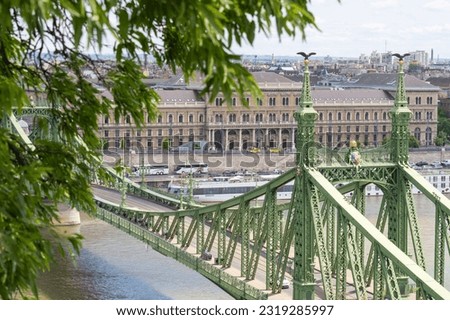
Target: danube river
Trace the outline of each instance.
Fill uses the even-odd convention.
[[[43,297],[50,299],[109,299],[133,299],[137,300],[182,299],[204,300],[211,299],[233,299],[229,295],[201,275],[170,258],[163,256],[127,234],[104,222],[82,214],[82,221],[81,226],[61,229],[62,232],[80,232],[85,238],[82,251],[75,264],[69,261],[61,261],[53,266],[52,271],[42,275],[39,280],[39,286]],[[424,251],[427,259],[427,269],[432,270],[434,247],[434,211],[433,207],[424,196],[416,196],[416,203],[423,240]],[[367,210],[367,216],[371,221],[375,221],[381,197],[368,197],[366,202]],[[450,290],[450,264],[447,254],[446,269],[446,288]]]
[[[83,300],[88,299],[113,300],[117,299],[124,300],[151,300],[172,299],[181,300],[234,299],[209,280],[175,260],[162,255],[148,247],[142,242],[102,221],[82,214],[82,222],[80,226],[67,228],[61,226],[61,232],[80,232],[84,238],[82,251],[75,263],[62,260],[53,266],[51,271],[40,276],[38,285],[42,294],[43,298],[64,300],[69,299]]]

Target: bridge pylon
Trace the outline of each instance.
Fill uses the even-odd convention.
[[[313,108],[310,86],[309,57],[315,53],[306,54],[300,51],[300,53],[304,58],[304,77],[301,97],[298,108],[294,115],[298,125],[296,139],[296,168],[297,172],[295,180],[295,185],[293,197],[294,205],[294,236],[295,242],[294,247],[295,251],[294,264],[294,283],[293,298],[302,300],[307,299],[314,299],[315,292],[314,265],[315,252],[314,247],[314,237],[315,233],[312,214],[315,204],[312,200],[316,191],[314,187],[304,173],[305,167],[310,167],[314,165],[314,136],[315,122],[318,116],[317,112]]]

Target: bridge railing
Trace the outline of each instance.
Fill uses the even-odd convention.
[[[159,252],[165,255],[173,258],[198,272],[211,280],[230,294],[237,299],[266,300],[268,297],[267,293],[255,288],[244,281],[233,276],[195,255],[187,252],[181,248],[154,234],[148,230],[120,216],[120,212],[129,210],[126,208],[119,208],[113,204],[103,200],[95,199],[98,205],[96,215],[101,219],[125,231],[136,238],[146,243]],[[118,212],[113,212],[104,207],[115,207]]]
[[[354,166],[351,162],[352,150],[346,147],[344,148],[328,148],[318,144],[311,147],[317,152],[313,152],[316,158],[314,162],[318,167],[337,167]],[[369,165],[387,163],[391,163],[391,149],[389,142],[378,147],[370,147],[358,149],[359,165]]]
[[[112,179],[112,183],[108,181],[99,181],[98,178],[96,182],[97,184],[112,188],[119,191],[124,191],[128,194],[134,195],[154,202],[171,208],[180,209],[180,207],[187,208],[195,208],[202,207],[202,205],[198,203],[193,201],[189,202],[184,202],[179,198],[164,192],[148,188],[144,186],[132,181],[126,177],[121,175],[117,173],[115,169],[110,167],[103,167],[105,169]]]

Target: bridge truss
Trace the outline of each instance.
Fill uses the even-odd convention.
[[[418,299],[450,299],[450,293],[444,287],[445,262],[450,254],[450,201],[407,164],[410,113],[407,106],[401,59],[398,77],[395,103],[390,115],[392,122],[392,137],[390,143],[374,149],[360,149],[356,142],[350,142],[348,148],[328,149],[314,141],[315,122],[317,114],[313,107],[310,90],[308,60],[305,59],[304,80],[300,104],[295,116],[298,123],[296,146],[297,151],[296,166],[281,176],[250,192],[218,204],[207,206],[183,202],[166,194],[144,188],[111,171],[112,180],[102,183],[117,189],[158,202],[176,211],[150,212],[96,199],[99,212],[109,212],[154,235],[177,248],[175,259],[184,251],[197,259],[194,265],[204,271],[212,265],[222,272],[233,269],[237,270],[235,287],[260,277],[264,280],[264,291],[275,294],[280,292],[285,274],[290,273],[293,278],[293,299],[397,299],[414,297]],[[416,210],[412,190],[413,185],[435,204],[434,256],[432,275],[428,274],[419,222],[420,216]],[[375,226],[366,217],[365,189],[371,183],[382,189],[381,203]],[[291,202],[283,203],[277,199],[277,190],[291,181],[295,181]],[[19,134],[32,147],[30,140],[17,123],[15,116],[11,114],[9,120],[2,123]],[[236,295],[237,297],[263,299],[263,295]],[[220,277],[210,278],[220,284]],[[259,201],[261,206],[253,205]]]

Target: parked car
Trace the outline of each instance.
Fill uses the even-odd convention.
[[[237,171],[233,170],[224,170],[222,173],[223,176],[233,176],[237,174]]]
[[[425,161],[420,161],[418,162],[414,165],[421,167],[427,165],[429,165],[429,163]]]
[[[282,289],[288,289],[290,284],[289,280],[285,278],[284,277],[282,284]]]

